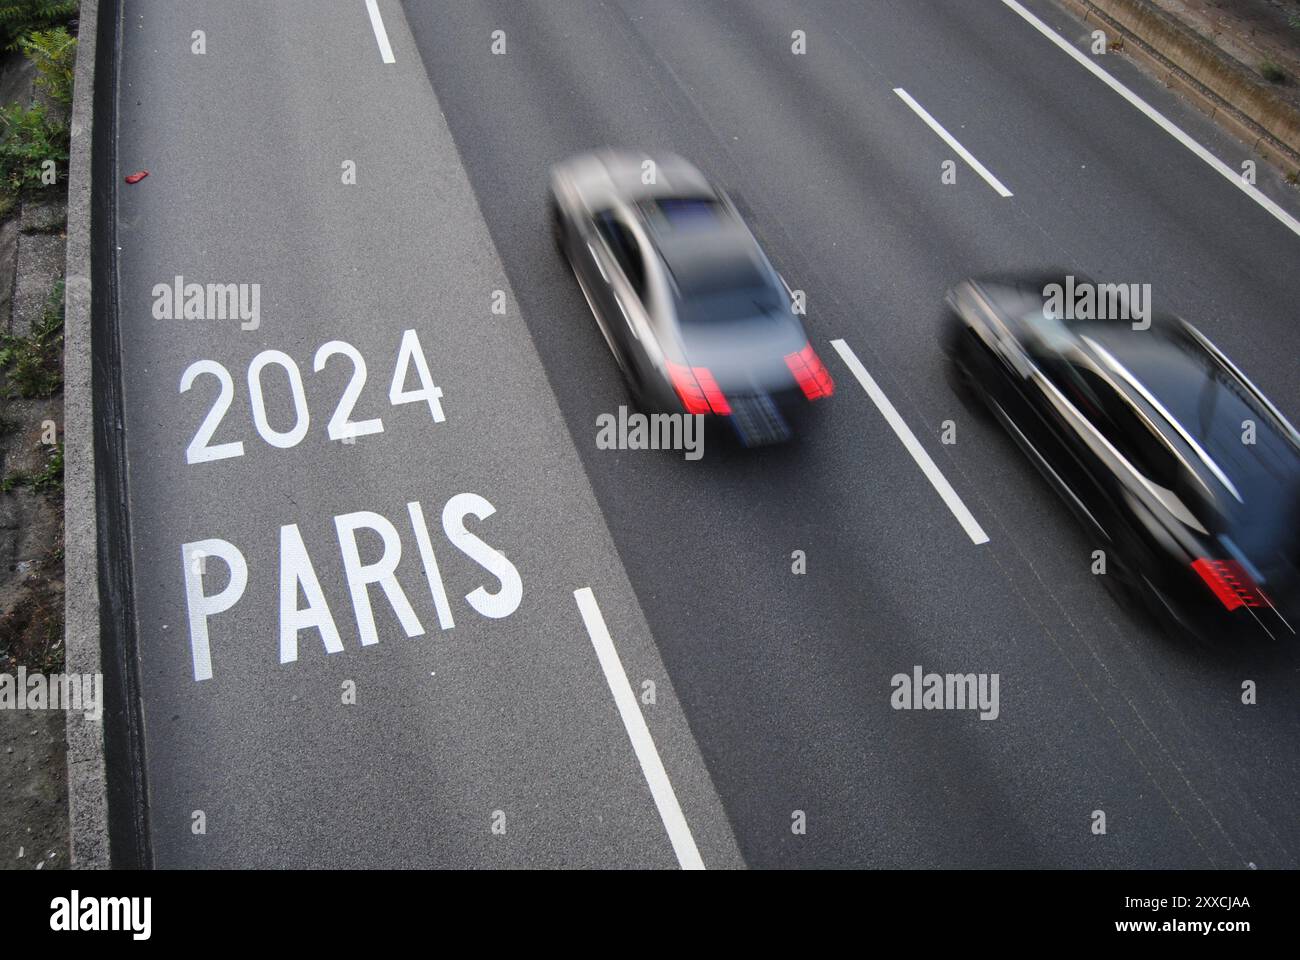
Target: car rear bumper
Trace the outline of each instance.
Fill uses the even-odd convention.
[[[1178,575],[1157,585],[1147,578],[1145,584],[1153,600],[1158,614],[1177,632],[1185,632],[1210,645],[1233,645],[1263,642],[1293,643],[1300,642],[1300,636],[1295,631],[1300,629],[1296,611],[1277,606],[1274,597],[1290,595],[1285,593],[1266,594],[1267,601],[1252,606],[1244,604],[1228,610],[1190,570],[1185,575],[1180,571]]]

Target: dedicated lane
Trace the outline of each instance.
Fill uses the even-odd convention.
[[[131,533],[153,864],[163,867],[652,867],[741,865],[735,842],[568,435],[397,5],[377,4],[392,63],[365,2],[160,4],[129,1],[123,6],[117,177],[147,167],[147,179],[118,189],[117,234]],[[233,284],[248,313],[219,319],[189,284]],[[180,316],[165,302],[182,282]]]

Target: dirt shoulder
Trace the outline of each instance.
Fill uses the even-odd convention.
[[[27,709],[25,673],[49,676],[64,670],[63,367],[63,275],[65,270],[68,115],[75,48],[75,22],[49,30],[49,24],[35,24],[22,36],[41,47],[0,56],[0,869],[58,869],[70,865],[66,714],[60,709]]]
[[[69,866],[65,732],[65,717],[61,710],[2,710],[0,714],[0,869],[63,869]]]

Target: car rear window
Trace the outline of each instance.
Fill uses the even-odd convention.
[[[1247,388],[1181,331],[1135,331],[1100,325],[1086,331],[1116,357],[1199,446],[1235,488],[1237,496],[1218,497],[1226,515],[1245,527],[1274,526],[1276,517],[1265,507],[1292,503],[1300,489],[1300,454],[1274,419],[1258,403]],[[1279,531],[1262,529],[1238,529],[1239,537],[1256,543],[1275,537]],[[1170,438],[1179,444],[1175,431]]]

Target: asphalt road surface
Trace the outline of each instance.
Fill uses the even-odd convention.
[[[354,0],[124,4],[118,126],[119,177],[148,168],[148,179],[118,188],[118,233],[129,496],[152,853],[157,866],[1300,867],[1300,675],[1293,645],[1218,652],[1174,644],[1092,574],[1094,545],[1009,439],[952,391],[936,342],[944,290],[968,274],[1052,265],[1152,287],[1157,303],[1195,321],[1294,419],[1300,404],[1296,195],[1264,166],[1252,197],[1054,44],[1053,30],[1235,171],[1248,153],[1120,57],[1087,55],[1088,31],[1045,1],[964,0],[408,2]],[[668,452],[598,450],[596,420],[629,400],[577,285],[551,246],[544,209],[548,165],[604,144],[680,152],[735,192],[778,270],[808,297],[807,327],[838,385],[810,432],[789,446],[747,452],[714,445],[698,463]],[[917,669],[999,676],[998,714],[893,709],[891,677]],[[260,284],[257,319],[166,318],[176,276],[185,283]],[[898,435],[902,420],[984,537],[958,519]],[[420,361],[390,390],[408,329],[441,397],[420,396]],[[384,426],[349,438],[344,420],[360,357],[367,372],[349,419]],[[918,106],[986,171],[984,177],[913,108]]]

